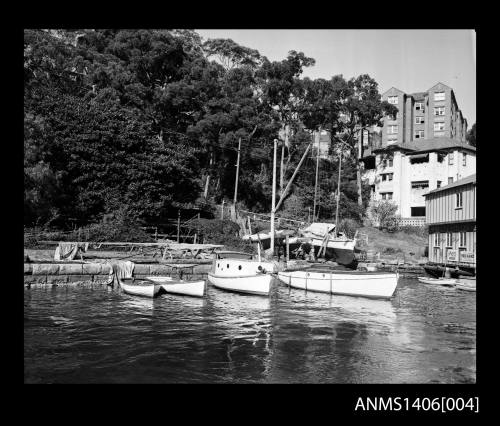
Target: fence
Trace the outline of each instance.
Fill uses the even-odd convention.
[[[425,217],[414,217],[412,218],[400,218],[398,221],[398,225],[401,226],[408,226],[421,227],[425,226],[426,222],[426,221]]]

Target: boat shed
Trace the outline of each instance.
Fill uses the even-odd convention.
[[[426,223],[429,227],[429,264],[454,267],[475,273],[476,265],[476,174],[473,174],[450,184],[433,190],[424,194],[426,205]]]

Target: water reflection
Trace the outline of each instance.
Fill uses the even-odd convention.
[[[389,301],[323,294],[274,285],[268,297],[232,293],[209,286],[205,298],[196,298],[166,294],[154,299],[134,297],[115,289],[110,291],[102,288],[48,289],[25,290],[25,381],[30,382],[121,382],[174,383],[181,382],[346,383],[466,383],[475,381],[475,294],[438,289],[410,280],[402,280],[396,297]]]

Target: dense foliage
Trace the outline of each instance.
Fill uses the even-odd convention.
[[[338,156],[343,154],[340,206],[340,217],[360,220],[369,197],[360,180],[356,152],[357,135],[360,130],[377,123],[392,107],[381,101],[376,82],[365,74],[348,81],[338,75],[329,80],[301,79],[303,68],[314,65],[314,59],[292,50],[283,61],[270,61],[255,50],[224,39],[203,41],[195,31],[186,30],[25,30],[24,41],[24,180],[24,221],[27,226],[66,226],[70,223],[97,223],[111,213],[124,217],[131,223],[162,222],[173,209],[209,205],[233,198],[237,147],[241,139],[238,203],[248,210],[270,212],[273,139],[279,138],[283,167],[279,191],[280,196],[311,140],[310,130],[326,129],[333,134],[332,160],[320,160],[317,218],[331,221],[335,214]],[[288,193],[279,214],[306,220],[314,201],[315,166],[314,151],[310,152]]]

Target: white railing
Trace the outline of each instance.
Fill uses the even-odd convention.
[[[400,218],[398,221],[399,226],[412,226],[421,227],[425,226],[426,221],[425,217],[414,217],[412,218]]]

